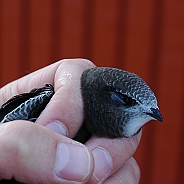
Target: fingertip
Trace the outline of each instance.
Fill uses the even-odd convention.
[[[74,137],[77,132],[77,127],[80,127],[82,123],[84,118],[83,115],[83,104],[81,94],[81,87],[80,81],[83,71],[87,69],[95,66],[91,61],[84,59],[79,59],[81,58],[77,59],[66,59],[59,61],[59,65],[55,73],[54,79],[54,83],[55,93],[49,103],[38,118],[36,122],[37,123],[46,126],[44,125],[50,126],[48,123],[55,121],[59,121],[63,123],[67,130],[67,136],[70,137]]]
[[[95,67],[95,65],[91,60],[84,58],[75,58],[71,59],[64,59],[60,60],[61,63],[64,64],[62,63],[67,64],[71,64],[74,65],[72,64],[76,65],[76,64],[81,66],[82,67],[88,68],[91,67]]]
[[[65,180],[69,181],[78,182],[85,182],[91,175],[93,167],[93,159],[90,151],[84,145],[74,142],[72,144],[70,143],[59,142],[57,148],[56,156],[55,169],[54,169],[57,176],[58,177]]]
[[[58,120],[56,120],[52,122],[46,124],[45,127],[55,132],[65,136],[68,136],[68,131],[66,127],[63,123]]]
[[[134,154],[139,144],[141,136],[141,132],[136,135],[130,138],[126,138],[112,139],[103,138],[93,137],[88,140],[86,144],[92,151],[94,158],[95,167],[94,168],[93,178],[89,181],[92,183],[103,181],[105,180],[119,170],[120,167],[125,164],[128,159]],[[106,158],[111,158],[110,161]],[[99,147],[100,149],[101,152],[99,152]],[[102,155],[102,151],[103,149],[103,153]],[[100,165],[98,164],[101,163]]]
[[[127,183],[134,184],[138,184],[140,180],[140,169],[137,163],[133,157],[131,157],[131,158],[127,160],[123,166],[115,173],[111,176],[105,181],[106,184]]]
[[[127,161],[129,162],[125,164],[129,165],[128,164],[132,165],[130,166],[132,171],[132,176],[134,177],[132,177],[135,182],[135,183],[140,180],[141,175],[141,171],[139,166],[136,160],[132,157]]]
[[[86,182],[91,176],[93,171],[94,165],[93,157],[91,151],[87,147],[64,136],[55,133],[40,125],[35,124],[31,122],[19,121],[13,121],[6,124],[1,125],[0,140],[0,145],[1,150],[0,157],[0,176],[5,179],[10,179],[14,176],[15,180],[25,183],[71,183],[77,183]],[[6,136],[8,132],[10,136]]]
[[[99,147],[98,147],[94,149],[93,148],[92,152],[94,159],[94,167],[95,165],[94,169],[93,176],[89,182],[89,183],[93,181],[98,182],[96,183],[100,183],[104,181],[109,175],[112,169],[113,165],[111,156],[108,152],[108,151],[103,148]]]

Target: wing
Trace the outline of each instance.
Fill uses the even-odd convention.
[[[37,117],[38,117],[45,107],[50,100],[54,93],[54,89],[52,85],[51,84],[47,84],[42,88],[34,89],[32,90],[28,93],[26,93],[18,95],[15,96],[2,105],[0,109],[0,122],[3,123],[9,121],[16,120],[20,119],[29,120],[35,121]]]

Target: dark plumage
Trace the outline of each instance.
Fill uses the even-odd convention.
[[[32,90],[28,93],[26,93],[18,95],[15,96],[2,105],[0,109],[0,123],[3,123],[15,120],[26,120],[34,122],[46,106],[50,100],[54,93],[54,89],[52,85],[50,84],[46,84],[43,88],[35,89]]]
[[[101,137],[115,138],[122,137],[130,137],[138,133],[142,126],[151,119],[163,120],[157,105],[157,100],[154,94],[147,84],[137,75],[123,70],[112,68],[102,68],[98,67],[84,71],[81,78],[81,91],[83,99],[84,109],[84,122],[74,139],[83,143],[87,141],[91,135],[95,135]],[[47,84],[42,88],[32,90],[28,93],[21,94],[14,97],[1,106],[0,111],[0,123],[4,123],[9,121],[21,119],[32,121],[34,122],[48,103],[54,93],[54,89],[51,84]],[[1,180],[1,182],[6,182],[6,180]]]
[[[97,67],[98,68],[87,69],[83,74],[81,80],[81,85],[84,107],[85,121],[81,129],[77,134],[76,139],[85,142],[81,138],[81,133],[86,132],[85,134],[89,137],[91,134],[102,137],[116,138],[121,137],[130,137],[138,133],[142,126],[147,122],[152,119],[156,119],[162,122],[162,117],[158,108],[157,104],[157,100],[154,94],[147,84],[137,75],[120,69],[113,68]],[[88,135],[86,130],[88,130]]]
[[[85,119],[81,128],[74,139],[80,142],[84,143],[91,135],[95,135],[101,137],[117,138],[120,137],[130,137],[136,134],[145,123],[152,119],[163,120],[157,105],[157,100],[154,94],[147,84],[137,75],[123,70],[114,68],[96,67],[84,71],[81,78],[81,91],[83,99]],[[0,107],[0,122],[3,123],[14,120],[22,119],[31,121],[35,121],[50,100],[54,93],[54,89],[51,84],[47,84],[42,88],[30,90],[30,92],[18,95],[12,98]]]

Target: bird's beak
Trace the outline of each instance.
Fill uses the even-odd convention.
[[[158,108],[154,109],[156,108],[151,108],[151,112],[145,114],[151,115],[150,116],[161,122],[163,121],[163,118]]]

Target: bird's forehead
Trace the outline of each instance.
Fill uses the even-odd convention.
[[[107,82],[109,86],[113,86],[117,91],[123,94],[125,94],[131,97],[137,101],[145,105],[149,105],[148,104],[153,106],[157,105],[157,101],[155,95],[148,85],[147,85],[145,81],[143,80],[137,75],[133,73],[126,71],[118,69],[115,69],[111,71],[111,76],[108,80],[108,77],[106,82]]]
[[[146,83],[146,82],[142,80],[139,76],[133,73],[119,69],[115,68],[101,67],[95,67],[97,68],[92,68],[87,70],[83,73],[82,80],[82,84],[85,89],[88,89],[90,85],[92,85],[94,89],[98,89],[99,90],[106,87],[112,88],[121,93],[127,95],[135,100],[145,106],[150,106],[154,108],[158,107],[157,106],[157,100],[154,93]]]

